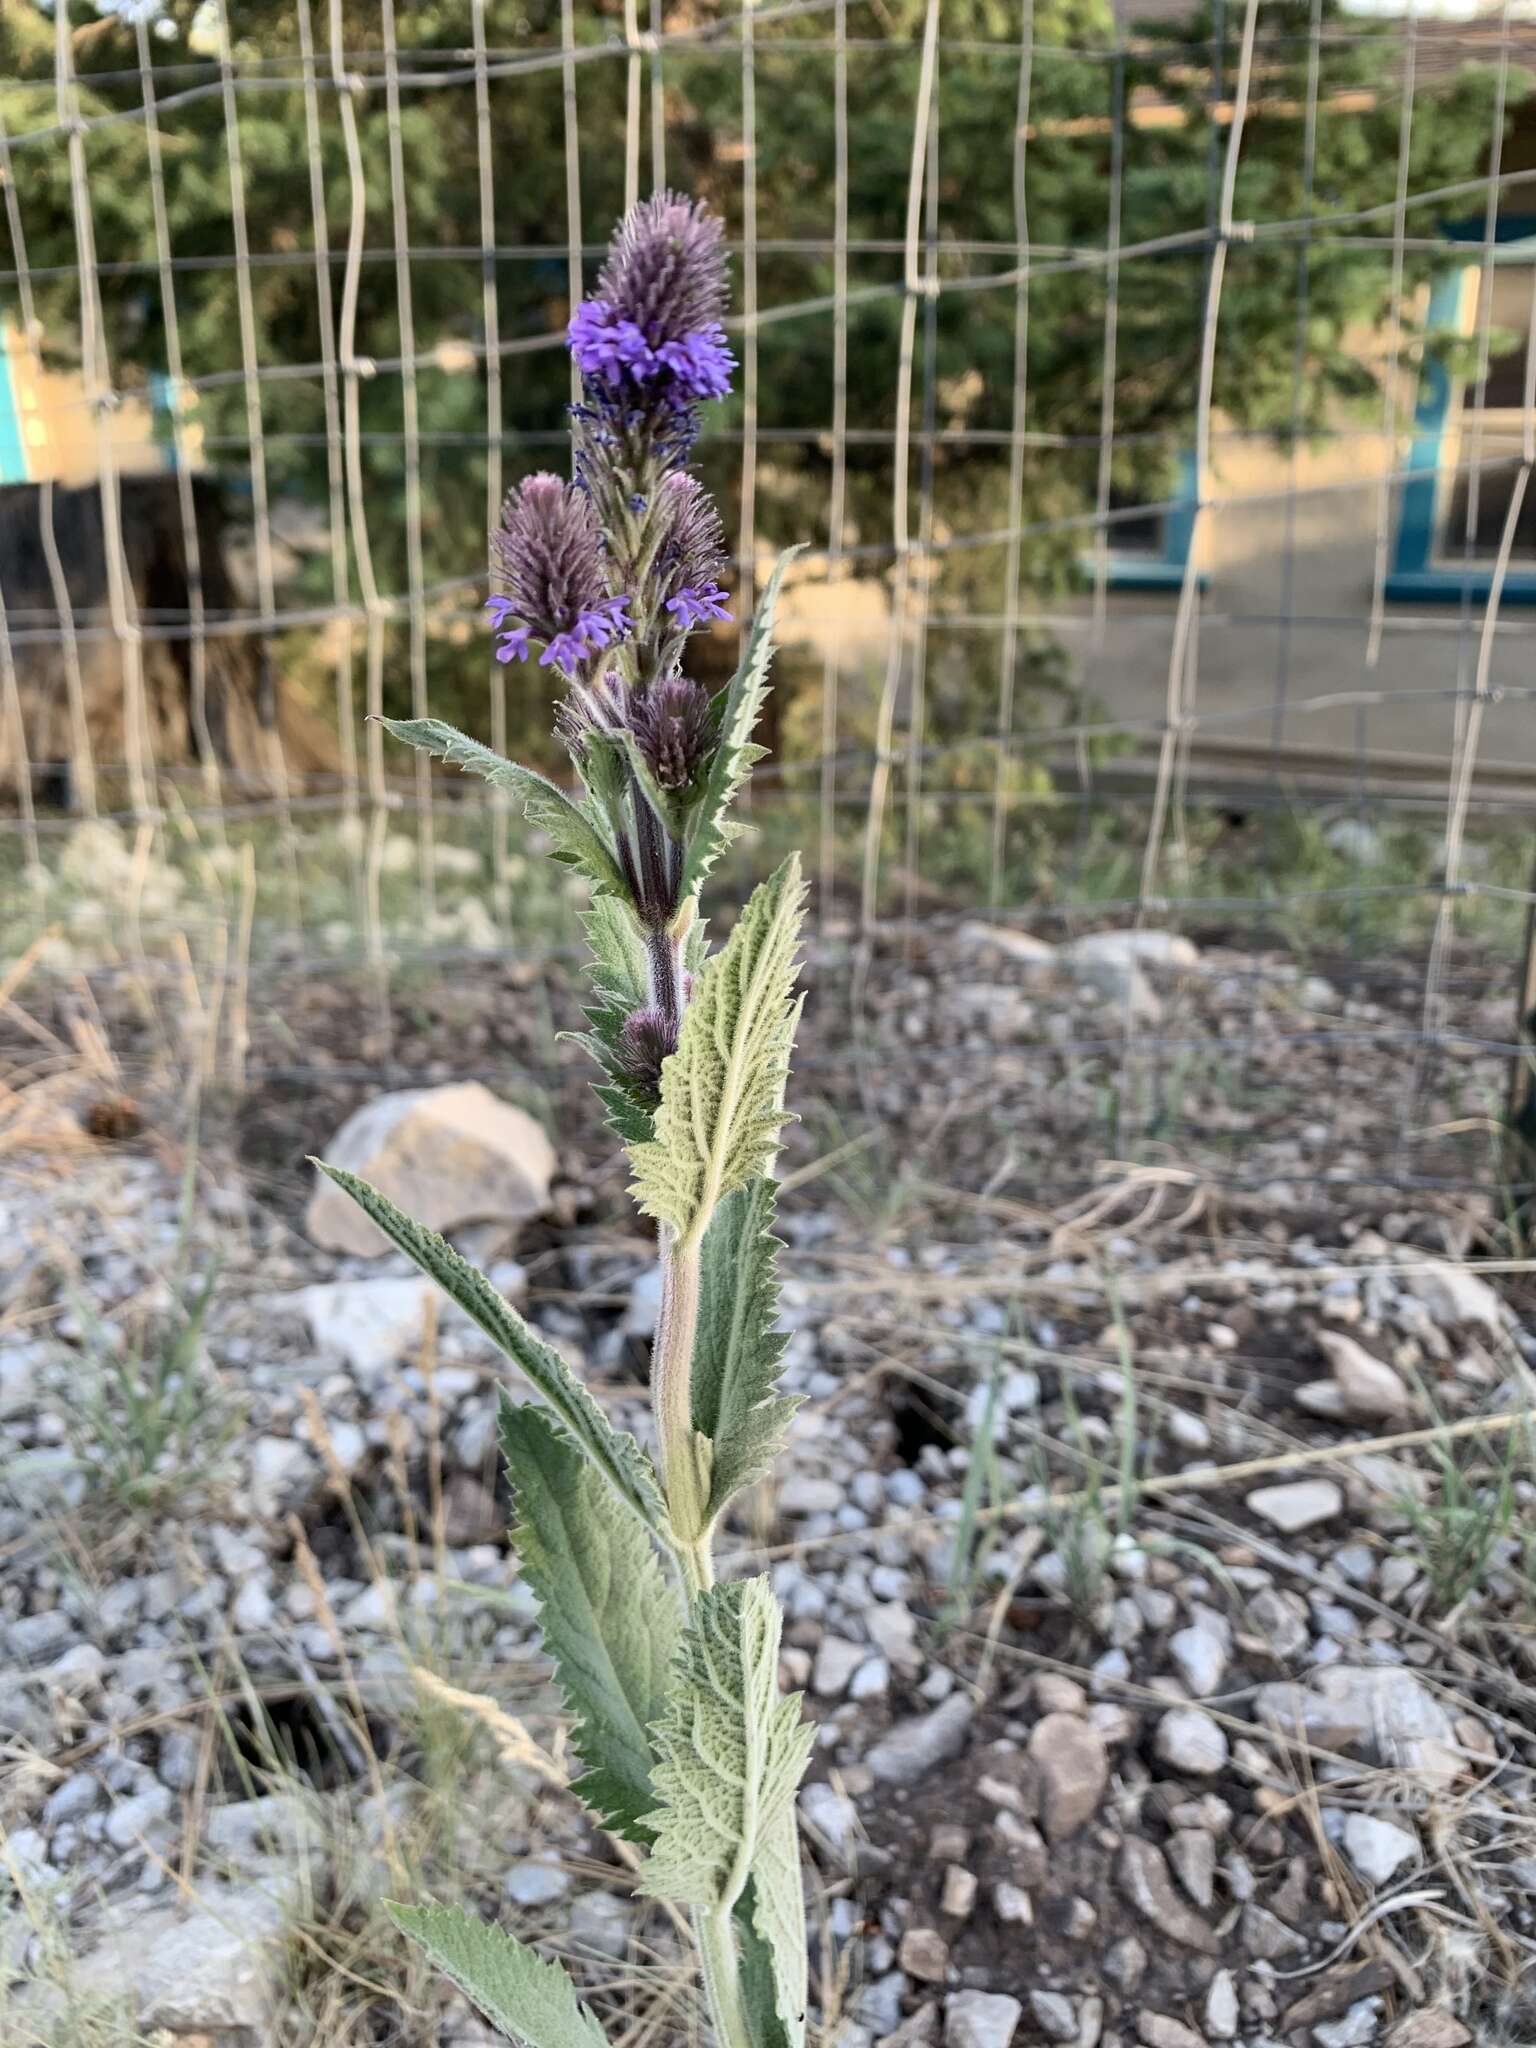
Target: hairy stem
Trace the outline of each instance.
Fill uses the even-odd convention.
[[[691,1365],[699,1311],[701,1255],[697,1246],[679,1247],[669,1231],[664,1230],[660,1250],[662,1284],[660,1308],[652,1355],[652,1401],[657,1427],[662,1478],[673,1528],[680,1544],[695,1553],[707,1546],[704,1516],[707,1499],[707,1474],[702,1473],[691,1415]],[[684,1563],[691,1579],[700,1577],[697,1555],[692,1570]],[[702,1583],[709,1583],[706,1553]]]
[[[729,1908],[717,1907],[698,1911],[694,1916],[695,1934],[701,1958],[703,1980],[718,2048],[752,2048],[752,2038],[742,1999],[736,1941]]]

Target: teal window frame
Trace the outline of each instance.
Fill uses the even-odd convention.
[[[1487,599],[1493,587],[1493,566],[1485,561],[1449,562],[1435,554],[1444,498],[1454,488],[1455,470],[1443,461],[1456,395],[1454,380],[1441,361],[1426,357],[1422,366],[1390,570],[1384,585],[1384,596],[1391,602],[1446,603]],[[1432,285],[1426,321],[1429,330],[1456,329],[1465,274],[1474,259],[1470,256],[1448,266]],[[1495,249],[1505,251],[1502,261],[1536,264],[1536,214],[1501,218],[1495,229]],[[1503,580],[1501,602],[1520,605],[1536,605],[1536,566],[1510,565]],[[1483,224],[1460,223],[1444,229],[1449,243],[1483,243]]]
[[[1108,549],[1105,560],[1106,587],[1126,591],[1178,591],[1183,585],[1194,535],[1198,506],[1198,480],[1193,453],[1187,450],[1180,455],[1174,493],[1163,516],[1162,543],[1158,552]],[[1085,575],[1096,576],[1099,558],[1087,552],[1078,558]],[[1204,591],[1209,580],[1203,570],[1197,578],[1198,587]]]

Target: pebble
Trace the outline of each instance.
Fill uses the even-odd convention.
[[[1033,1903],[1027,1891],[1003,1880],[994,1886],[992,1894],[993,1909],[998,1919],[1006,1925],[1032,1926],[1034,1920]]]
[[[535,1860],[516,1863],[505,1875],[502,1882],[503,1893],[512,1903],[526,1907],[535,1907],[551,1903],[571,1890],[572,1880],[570,1873],[557,1865]]]
[[[1200,1777],[1213,1776],[1225,1766],[1229,1753],[1229,1743],[1225,1732],[1211,1716],[1198,1708],[1178,1707],[1164,1714],[1159,1722],[1154,1739],[1154,1752],[1159,1760],[1173,1770]]]
[[[106,1817],[105,1830],[106,1838],[119,1848],[128,1848],[136,1845],[170,1815],[173,1803],[171,1789],[157,1782],[131,1797],[121,1800]]]
[[[899,1965],[905,1974],[922,1982],[937,1984],[944,1982],[949,1972],[949,1948],[937,1931],[929,1928],[910,1928],[902,1935],[898,1953]]]
[[[779,1511],[784,1517],[801,1518],[821,1513],[832,1513],[843,1503],[844,1489],[837,1481],[792,1472],[781,1483],[778,1496]]]
[[[1363,2048],[1377,2037],[1380,2021],[1381,2001],[1374,1997],[1356,2002],[1339,2020],[1313,2026],[1312,2037],[1318,2048]]]
[[[1190,1624],[1173,1635],[1169,1643],[1169,1654],[1192,1695],[1203,1697],[1215,1693],[1225,1672],[1231,1645],[1231,1629],[1224,1616],[1210,1608],[1197,1603],[1192,1607]]]
[[[1061,2043],[1075,2043],[1078,2033],[1078,2018],[1076,2005],[1071,1998],[1062,1993],[1043,1990],[1031,1990],[1028,1994],[1028,2004],[1032,2020],[1039,2033],[1049,2040]]]
[[[978,1888],[978,1879],[971,1871],[957,1864],[946,1867],[941,1894],[941,1910],[945,1915],[960,1919],[967,1919],[973,1911]]]
[[[820,1698],[839,1698],[845,1693],[856,1671],[868,1658],[867,1647],[830,1634],[823,1637],[816,1653],[812,1679],[812,1689]]]
[[[965,1693],[954,1693],[925,1715],[896,1724],[868,1753],[865,1761],[878,1780],[893,1785],[909,1785],[940,1763],[951,1761],[964,1750],[973,1716],[971,1701]]]
[[[1041,1788],[1041,1823],[1045,1834],[1052,1843],[1062,1841],[1084,1826],[1097,1810],[1108,1783],[1108,1757],[1103,1738],[1093,1723],[1076,1713],[1056,1712],[1047,1714],[1034,1726],[1029,1739],[1028,1754],[1039,1772]]]
[[[1419,1858],[1419,1842],[1415,1834],[1388,1821],[1353,1811],[1346,1818],[1342,1832],[1343,1846],[1353,1868],[1365,1882],[1375,1887],[1386,1885],[1401,1868]]]
[[[1207,2037],[1220,2042],[1236,2039],[1240,2023],[1240,2010],[1236,1981],[1231,1971],[1223,1969],[1214,1975],[1207,1990],[1202,2016],[1202,2023]]]
[[[1177,1895],[1165,1858],[1155,1844],[1133,1835],[1123,1843],[1118,1866],[1119,1884],[1131,1904],[1147,1919],[1159,1937],[1165,1936],[1200,1953],[1213,1956],[1219,1953],[1220,1944],[1212,1929]]]
[[[1103,1965],[1104,1975],[1127,1997],[1133,1996],[1145,1973],[1148,1962],[1147,1950],[1135,1935],[1127,1935],[1115,1942],[1106,1953]]]
[[[633,1914],[631,1907],[623,1900],[606,1891],[582,1890],[572,1903],[568,1927],[568,1938],[573,1949],[588,1952],[616,1961],[621,1960],[627,1951]]]
[[[1427,2008],[1409,2015],[1398,2024],[1388,2038],[1387,2048],[1467,2048],[1473,2038],[1468,2028],[1452,2014],[1440,2008]]]
[[[1004,1994],[991,1994],[974,1990],[965,1990],[948,1995],[945,2000],[944,2027],[945,2048],[1008,2048],[1024,2009],[1018,1999]]]
[[[1214,1837],[1202,1829],[1179,1829],[1170,1837],[1166,1851],[1169,1861],[1188,1894],[1198,1906],[1208,1909],[1213,1903],[1216,1854]]]
[[[1143,2008],[1137,2019],[1138,2040],[1148,2048],[1206,2048],[1204,2037],[1193,2029],[1175,2018]]]
[[[1246,1497],[1246,1505],[1256,1515],[1284,1534],[1296,1534],[1335,1518],[1343,1508],[1343,1494],[1339,1484],[1327,1479],[1312,1479],[1258,1489]]]
[[[1327,1359],[1347,1413],[1362,1419],[1386,1420],[1404,1417],[1413,1406],[1410,1391],[1393,1367],[1372,1355],[1357,1340],[1341,1331],[1319,1329],[1316,1341]]]

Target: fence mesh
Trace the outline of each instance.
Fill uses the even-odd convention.
[[[799,0],[744,6],[533,4],[88,8],[63,0],[0,25],[6,404],[0,408],[0,757],[7,794],[4,950],[63,976],[215,973],[242,1017],[262,977],[360,973],[383,1011],[381,1077],[410,1071],[390,1026],[402,968],[561,955],[571,936],[498,793],[447,781],[385,745],[379,714],[442,715],[511,752],[544,745],[548,701],[487,657],[484,540],[507,482],[560,456],[570,382],[562,332],[621,206],[667,182],[708,195],[728,219],[741,390],[700,444],[699,468],[733,510],[742,623],[780,546],[810,539],[791,574],[773,725],[739,880],[787,842],[807,845],[829,960],[855,942],[806,1055],[809,1073],[851,1071],[946,1002],[945,1057],[1000,1134],[1048,1098],[1140,1173],[1483,1189],[1525,1179],[1500,1134],[1512,1077],[1518,1105],[1533,762],[1531,463],[1536,456],[1536,137],[1519,12],[1367,20],[1313,0],[1112,11],[1062,0]],[[1032,1139],[1009,1171],[1070,1170]],[[735,631],[703,656],[727,673]],[[302,1075],[302,1045],[266,1066]]]

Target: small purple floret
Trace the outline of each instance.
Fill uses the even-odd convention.
[[[554,635],[539,657],[541,666],[556,665],[569,675],[573,674],[587,655],[599,652],[624,637],[630,629],[628,595],[620,594],[581,611],[572,626]]]
[[[688,630],[717,621],[729,622],[732,616],[726,604],[727,593],[715,583],[700,588],[684,587],[666,601],[665,608],[681,626]]]

